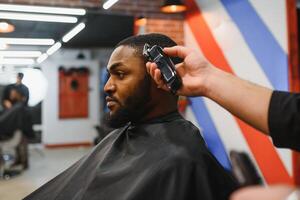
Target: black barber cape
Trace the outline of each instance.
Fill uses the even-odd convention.
[[[194,199],[199,200],[225,200],[236,187],[236,183],[230,175],[226,172],[209,152],[197,128],[192,124],[184,119],[176,112],[174,112],[158,119],[152,120],[146,123],[134,125],[130,124],[125,127],[116,130],[112,132],[99,143],[91,152],[65,171],[25,198],[25,200],[142,200],[190,200]]]

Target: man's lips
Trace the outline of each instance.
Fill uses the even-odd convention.
[[[107,107],[110,109],[118,103],[118,102],[115,98],[108,96],[106,97]]]

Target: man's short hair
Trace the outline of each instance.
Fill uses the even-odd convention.
[[[144,60],[146,64],[146,60],[143,55],[143,50],[145,43],[148,43],[150,46],[157,45],[161,46],[162,48],[166,47],[170,47],[175,46],[177,45],[175,41],[172,40],[172,39],[165,35],[156,33],[150,33],[152,34],[148,34],[133,36],[129,37],[123,40],[116,45],[116,48],[120,46],[128,46],[134,48],[136,51],[137,55],[144,59]],[[174,64],[178,64],[179,63],[183,60],[177,57],[173,57],[171,58]]]
[[[24,74],[20,72],[18,73],[17,74],[17,78],[21,79],[22,80],[24,76]]]

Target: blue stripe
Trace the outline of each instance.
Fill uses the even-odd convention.
[[[264,23],[251,4],[246,0],[221,0],[224,6],[234,22],[235,22],[249,47],[271,83],[274,88],[280,90],[288,90],[288,58],[286,54],[272,34],[268,28]],[[243,59],[242,57],[237,59]]]
[[[231,170],[231,165],[229,161],[228,157],[222,142],[215,127],[213,122],[207,109],[201,97],[197,97],[193,98],[189,98],[191,102],[191,107],[194,114],[198,122],[202,129],[202,134],[207,144],[208,148],[225,169]]]

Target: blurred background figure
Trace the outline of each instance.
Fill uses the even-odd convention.
[[[1,112],[0,125],[0,138],[5,139],[11,138],[13,134],[16,130],[20,130],[28,137],[33,137],[34,134],[32,128],[32,124],[31,117],[29,113],[27,108],[29,97],[29,91],[27,87],[22,82],[24,75],[23,73],[17,73],[17,79],[16,83],[7,85],[4,89],[2,100],[3,111]]]
[[[24,75],[23,73],[17,73],[16,82],[17,83],[7,85],[4,89],[2,99],[2,105],[4,109],[8,109],[12,107],[13,105],[14,104],[19,102],[24,104],[26,106],[28,105],[29,95],[29,91],[27,86],[22,83],[22,82]]]
[[[24,75],[23,73],[18,73],[16,83],[7,85],[4,89],[2,100],[2,104],[3,108],[0,115],[0,171],[0,176],[11,176],[20,173],[22,169],[28,169],[28,154],[27,139],[34,138],[34,132],[32,128],[32,120],[27,106],[29,97],[29,91],[27,87],[22,82]],[[21,165],[21,170],[17,170],[13,169],[13,166],[18,166]],[[10,162],[10,165],[6,164]]]

